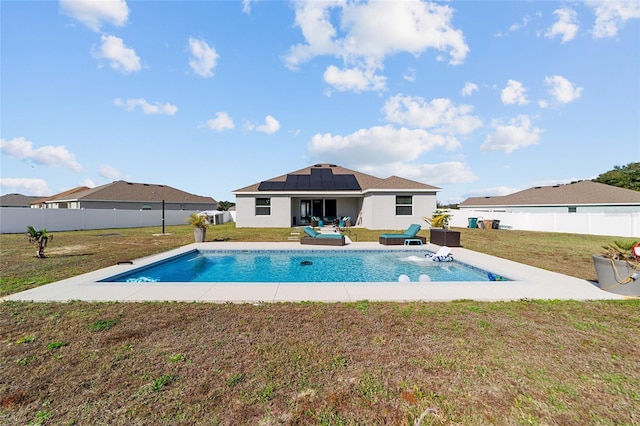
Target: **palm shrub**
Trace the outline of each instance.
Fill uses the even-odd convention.
[[[53,239],[53,235],[48,235],[46,229],[37,230],[32,226],[27,226],[27,235],[31,244],[37,244],[38,249],[36,253],[36,257],[41,258],[45,258],[44,250],[48,242]]]
[[[423,216],[423,220],[424,220],[428,223],[430,227],[448,229],[449,227],[449,221],[452,216],[451,211],[441,209],[437,209],[432,215],[431,217]]]
[[[633,249],[639,242],[631,240],[627,241],[615,241],[607,245],[603,246],[604,251],[601,255],[609,259],[637,263],[636,256]]]

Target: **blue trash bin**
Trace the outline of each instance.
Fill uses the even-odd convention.
[[[474,229],[472,228],[477,228],[478,218],[474,217],[470,217],[469,219],[468,217],[468,223],[469,223],[468,227]]]
[[[321,220],[319,220],[318,223],[318,227],[323,227],[324,225],[323,221]]]

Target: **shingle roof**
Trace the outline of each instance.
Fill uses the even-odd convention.
[[[90,189],[86,186],[79,186],[81,187],[76,187],[48,197],[40,198],[32,202],[31,204],[41,204],[53,200],[63,198],[69,198],[69,195],[83,191]]]
[[[59,201],[83,200],[106,201],[114,201],[159,202],[163,200],[171,202],[207,203],[208,204],[215,203],[214,198],[196,195],[165,185],[138,183],[128,182],[121,180],[112,183],[89,189],[89,188],[67,195],[61,196],[57,196],[53,199]]]
[[[528,206],[535,205],[554,206],[606,204],[640,204],[640,191],[636,191],[590,181],[580,181],[569,184],[535,187],[504,196],[482,197],[472,197],[459,204],[463,207],[482,206]]]
[[[0,196],[0,206],[5,207],[29,207],[31,203],[42,198],[37,196],[26,196],[21,194],[13,193]]]
[[[316,164],[290,173],[272,178],[263,182],[285,182],[288,175],[311,175],[311,170],[320,168],[332,170],[334,175],[353,175],[360,187],[360,191],[375,190],[429,190],[436,191],[440,188],[414,181],[395,176],[384,179],[349,169],[333,164]],[[262,181],[236,190],[235,193],[252,192],[258,192]]]

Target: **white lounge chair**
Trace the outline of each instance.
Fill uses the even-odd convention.
[[[427,257],[432,261],[443,262],[448,262],[453,261],[453,258],[450,253],[452,249],[446,246],[442,246],[435,254]]]

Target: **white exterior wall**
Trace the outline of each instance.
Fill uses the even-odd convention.
[[[259,198],[270,198],[271,215],[255,215],[255,195],[236,195],[236,227],[277,227],[286,228],[291,227],[291,199],[287,196],[273,196],[261,194]]]
[[[337,198],[337,212],[340,217],[345,217],[350,216],[352,225],[355,225],[360,209],[360,198]]]
[[[423,221],[422,216],[430,216],[436,210],[437,206],[436,198],[435,194],[405,194],[399,193],[379,194],[370,194],[365,197],[363,205],[363,221],[362,226],[369,229],[406,229],[412,224],[418,224],[426,228],[426,222]],[[400,216],[396,215],[396,195],[412,195],[413,206],[413,214],[410,216]]]

